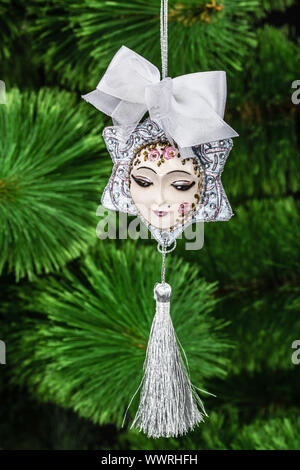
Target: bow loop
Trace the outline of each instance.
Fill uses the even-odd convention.
[[[213,141],[239,136],[223,119],[226,100],[226,74],[222,71],[202,72],[185,75],[172,79],[168,77],[160,81],[160,74],[158,69],[150,62],[127,47],[122,46],[113,58],[104,75],[98,84],[95,90],[81,97],[112,118],[114,126],[118,126],[120,131],[118,134],[123,143],[127,141],[131,133],[148,110],[152,120],[159,121],[164,129],[166,135],[170,140],[174,139],[182,150],[182,155],[188,156],[190,147]]]

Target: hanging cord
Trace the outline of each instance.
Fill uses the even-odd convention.
[[[168,73],[168,0],[161,0],[160,21],[160,36],[161,50],[162,72],[162,79],[166,78]]]
[[[161,283],[165,284],[165,264],[166,254],[172,252],[176,247],[176,239],[172,242],[174,243],[172,247],[168,248],[168,246],[165,242],[164,244],[158,243],[157,247],[158,251],[162,254],[162,260],[161,279]]]
[[[161,277],[161,281],[164,285],[165,283],[165,261],[166,255],[165,250],[162,254],[162,262]]]

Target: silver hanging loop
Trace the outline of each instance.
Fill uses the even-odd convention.
[[[160,21],[160,36],[161,50],[162,72],[162,79],[166,78],[168,73],[168,0],[161,0]]]
[[[173,251],[176,247],[176,238],[173,242],[173,246],[172,246],[168,250],[167,245],[159,243],[158,242],[157,248],[159,252],[163,254],[164,253],[169,253]]]

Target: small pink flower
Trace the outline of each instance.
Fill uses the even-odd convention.
[[[148,160],[151,161],[155,161],[160,158],[160,153],[157,149],[153,149],[149,151],[148,156]]]
[[[166,147],[163,151],[163,155],[166,160],[176,157],[178,154],[178,149],[177,149],[174,147]]]
[[[178,210],[179,214],[183,216],[184,215],[191,210],[191,204],[187,202],[184,202],[180,204]]]

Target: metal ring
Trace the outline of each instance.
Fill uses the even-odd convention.
[[[174,249],[175,251],[176,245],[176,238],[173,243],[174,243],[174,246],[170,247],[172,248],[166,249],[168,248],[162,245],[158,242],[157,248],[159,252],[163,254],[164,253],[169,253],[173,251]]]

